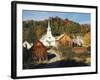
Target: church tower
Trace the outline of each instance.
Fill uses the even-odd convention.
[[[50,26],[50,22],[48,21],[47,33],[43,36],[40,40],[44,45],[48,47],[51,46],[56,46],[55,43],[55,38],[52,34],[51,27]]]
[[[50,26],[50,22],[48,20],[48,24],[47,33],[48,35],[52,35]]]

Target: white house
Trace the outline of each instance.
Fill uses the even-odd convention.
[[[77,37],[73,39],[72,42],[77,44],[78,46],[82,46],[84,42],[81,36],[75,36]]]
[[[28,49],[29,50],[33,45],[33,43],[29,44],[29,42],[25,41],[23,43],[23,47]]]
[[[44,34],[40,40],[44,45],[48,47],[52,46],[56,47],[55,37],[53,36],[51,30],[50,26],[50,22],[48,20],[48,24],[47,33],[45,35]]]

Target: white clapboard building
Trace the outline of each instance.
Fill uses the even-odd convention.
[[[55,38],[52,34],[51,27],[50,26],[50,22],[48,21],[47,33],[45,35],[44,34],[40,40],[44,45],[48,47],[52,46],[56,47]]]

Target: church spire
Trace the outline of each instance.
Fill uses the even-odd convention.
[[[47,34],[51,34],[50,22],[48,19],[48,23]]]
[[[49,47],[50,46],[56,46],[55,41],[55,37],[53,37],[51,30],[50,24],[50,20],[48,20],[48,21],[47,34],[43,36],[40,40],[44,45]]]
[[[51,31],[50,25],[50,21],[48,21],[48,31]]]

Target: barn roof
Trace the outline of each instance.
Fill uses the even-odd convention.
[[[71,41],[71,38],[65,33],[61,34],[59,37],[58,36],[56,40],[64,40]]]

